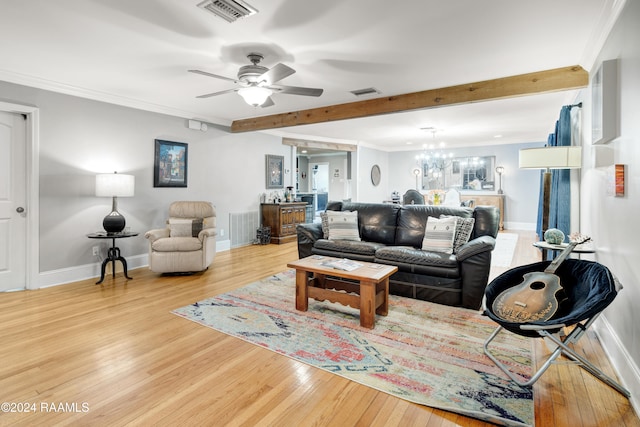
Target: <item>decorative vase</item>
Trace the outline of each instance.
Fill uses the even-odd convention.
[[[559,245],[563,243],[565,238],[564,234],[561,230],[554,228],[545,231],[544,236],[543,236],[546,243],[555,245]]]

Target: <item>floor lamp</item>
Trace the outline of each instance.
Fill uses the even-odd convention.
[[[422,172],[420,168],[414,168],[413,171],[414,176],[415,174],[416,180],[416,190],[419,191],[420,191],[419,180],[419,178]]]
[[[519,152],[519,167],[525,169],[544,169],[543,180],[543,200],[542,223],[542,233],[548,229],[549,225],[549,217],[551,193],[551,169],[572,169],[581,167],[581,147],[575,146],[557,146],[549,147],[522,149]],[[543,251],[543,259],[546,259],[546,251]]]

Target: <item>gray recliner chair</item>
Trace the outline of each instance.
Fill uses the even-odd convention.
[[[171,203],[169,210],[169,217],[166,228],[149,230],[144,235],[149,241],[149,270],[160,273],[188,273],[206,270],[213,261],[216,250],[216,210],[210,202],[196,201],[179,201]]]

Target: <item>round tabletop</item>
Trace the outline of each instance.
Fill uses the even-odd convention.
[[[556,244],[550,244],[544,241],[538,241],[533,243],[534,246],[541,249],[557,251],[562,251],[568,247],[568,243]],[[571,251],[577,253],[595,253],[596,251],[594,247],[592,246],[591,242],[587,242],[582,244],[579,244]]]
[[[111,233],[105,231],[101,232],[98,232],[87,234],[87,238],[102,239],[109,239],[124,238],[136,236],[140,233],[136,232],[123,232]]]

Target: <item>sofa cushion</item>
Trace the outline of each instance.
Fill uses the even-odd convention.
[[[440,252],[449,254],[453,253],[453,243],[455,235],[457,219],[454,217],[445,217],[441,219],[439,218],[429,217],[425,229],[425,234],[422,245],[422,249],[426,251]]]
[[[161,238],[154,241],[151,245],[153,251],[162,252],[183,252],[198,251],[202,249],[202,242],[198,238],[192,237],[171,237],[167,238]]]
[[[360,238],[365,241],[385,244],[390,245],[394,244],[396,231],[397,216],[400,206],[393,204],[371,203],[347,202],[342,202],[338,204],[334,203],[328,203],[327,209],[338,207],[343,211],[358,211],[358,221],[360,232]]]
[[[421,248],[425,230],[427,219],[430,216],[438,218],[442,215],[447,215],[458,216],[464,218],[471,218],[473,215],[473,210],[469,208],[426,205],[408,205],[403,207],[398,214],[398,222],[395,245],[402,246],[411,246],[415,248]]]
[[[473,216],[475,219],[474,229],[471,238],[472,240],[481,236],[490,236],[496,239],[499,229],[500,213],[498,207],[494,206],[476,206],[473,212]]]
[[[358,211],[350,212],[344,212],[326,211],[329,233],[328,240],[343,240],[360,241],[360,238],[358,224]]]
[[[203,218],[170,218],[168,222],[169,222],[170,233],[170,237],[197,237],[199,233],[203,228]]]
[[[458,268],[458,262],[454,255],[437,252],[424,251],[420,249],[406,246],[387,246],[376,251],[376,260],[391,262],[401,264],[408,264],[424,266],[451,268]]]
[[[341,240],[318,239],[314,245],[314,249],[318,249],[326,253],[326,251],[354,254],[370,256],[374,256],[377,250],[386,246],[379,243],[361,241]]]

